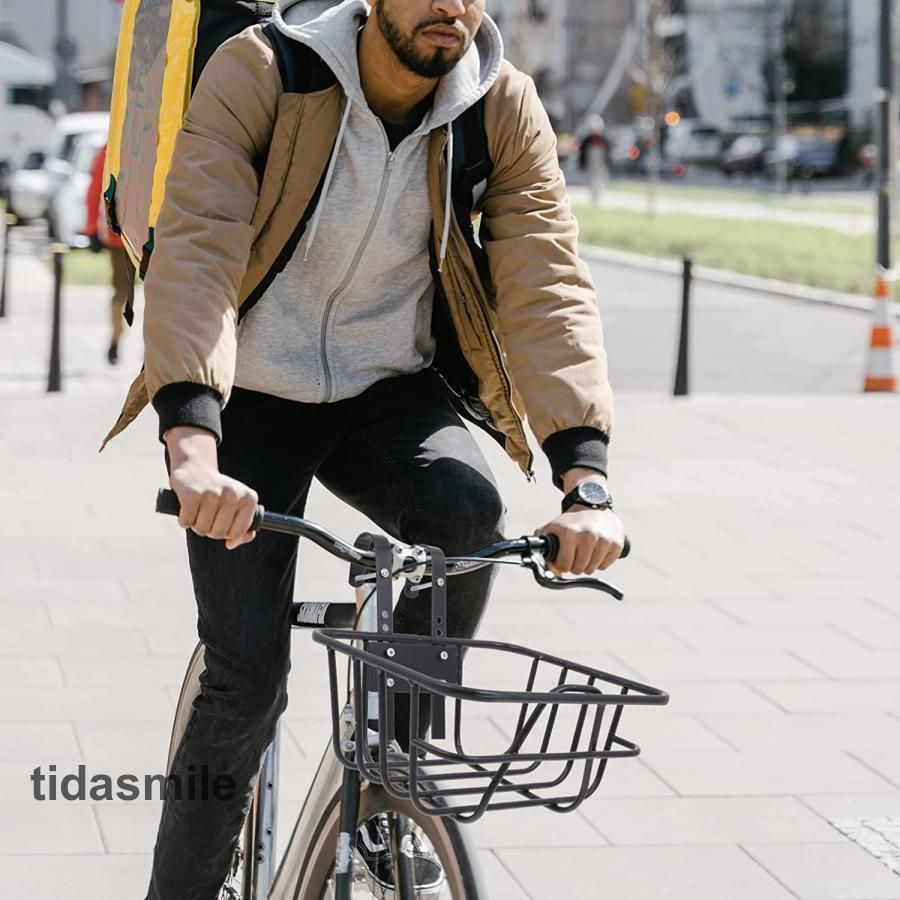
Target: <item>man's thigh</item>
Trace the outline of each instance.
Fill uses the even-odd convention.
[[[399,539],[413,543],[432,543],[453,554],[468,551],[500,537],[504,508],[497,484],[485,457],[471,433],[448,402],[437,377],[430,371],[414,376],[383,381],[358,398],[359,414],[351,416],[354,422],[321,465],[316,476],[334,494],[372,519],[380,528]]]

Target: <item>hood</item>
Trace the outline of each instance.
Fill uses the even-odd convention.
[[[367,0],[276,0],[272,18],[276,27],[286,35],[307,45],[317,53],[335,74],[350,100],[364,109],[369,109],[361,86],[357,53],[357,32],[372,10]],[[417,131],[428,131],[445,126],[478,101],[487,93],[499,75],[504,51],[499,29],[491,18],[485,15],[482,25],[471,46],[452,72],[440,80],[432,109]]]

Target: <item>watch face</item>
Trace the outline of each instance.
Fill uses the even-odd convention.
[[[609,500],[609,493],[602,485],[592,482],[585,482],[579,486],[579,494],[585,503],[595,505],[605,505]]]

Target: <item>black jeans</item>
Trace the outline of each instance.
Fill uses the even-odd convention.
[[[332,493],[365,514],[387,533],[406,542],[431,544],[459,554],[501,539],[504,509],[495,481],[475,441],[447,401],[433,372],[382,381],[356,398],[332,404],[306,405],[236,388],[223,414],[224,437],[219,450],[220,470],[256,489],[266,509],[302,516],[312,478],[317,477]],[[155,849],[148,900],[215,900],[226,877],[264,751],[287,704],[286,679],[291,665],[289,611],[293,597],[298,545],[294,537],[261,532],[253,543],[230,552],[219,542],[187,533],[187,545],[198,609],[198,634],[205,647],[205,673],[172,768],[184,783],[205,766],[210,785],[219,775],[232,779],[236,789],[230,800],[216,792],[204,799],[181,799],[167,789]],[[481,620],[493,577],[488,569],[453,579],[448,600],[448,631],[453,636],[473,636]],[[397,606],[396,631],[430,633],[430,604],[426,592]]]

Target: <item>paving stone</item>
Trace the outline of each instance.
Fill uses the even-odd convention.
[[[607,798],[595,804],[586,804],[582,812],[612,845],[652,845],[737,844],[745,842],[841,842],[842,836],[818,815],[794,798],[748,797],[718,797],[714,798]]]
[[[801,900],[897,900],[900,896],[900,878],[860,848],[848,842],[841,845],[825,844],[746,844],[746,851]]]
[[[533,895],[526,893],[510,872],[497,857],[494,853],[488,850],[478,850],[478,862],[483,881],[486,887],[488,897],[492,900],[534,900]]]
[[[822,713],[865,712],[900,712],[900,681],[876,680],[831,680],[797,682],[793,681],[770,681],[753,683],[754,690],[770,699],[787,712],[806,713],[818,712]]]
[[[793,900],[793,896],[751,858],[735,847],[685,846],[681,847],[611,847],[592,850],[589,863],[585,864],[584,851],[577,849],[544,849],[539,853],[529,850],[499,850],[496,855],[526,888],[532,900],[556,900],[563,897],[589,898],[597,896],[598,889],[608,897],[640,900],[723,900]]]
[[[70,688],[0,689],[0,721],[42,721],[136,719],[174,714],[174,703],[163,689],[142,687],[125,690],[109,687],[105,688]]]
[[[156,687],[164,685],[181,686],[189,656],[181,655],[151,655],[144,654],[131,657],[125,662],[115,656],[60,653],[59,660],[67,684],[73,687],[100,687],[115,683],[118,687],[141,686]]]
[[[810,752],[801,750],[767,751],[751,751],[740,753],[688,753],[657,750],[644,756],[644,763],[678,793],[687,796],[741,796],[854,793],[882,793],[893,788],[891,783],[848,755],[837,751]]]
[[[605,846],[607,842],[580,812],[562,815],[540,808],[510,811],[501,811],[489,814],[471,826],[470,833],[477,847],[490,849],[528,847],[534,848],[553,847],[592,847]]]
[[[38,802],[32,800],[29,804],[15,803],[4,803],[4,814],[0,820],[0,868],[7,874],[7,856],[23,854],[53,854],[66,855],[104,853],[105,849],[92,811],[89,806],[72,804],[63,800]],[[35,896],[29,883],[26,896]]]
[[[859,649],[859,643],[849,636],[827,625],[757,624],[744,624],[735,623],[722,625],[671,626],[670,631],[694,649],[712,648],[740,650],[757,649],[780,650],[796,650],[807,647],[824,648],[838,652],[845,649]]]
[[[10,885],[27,885],[28,897],[38,900],[118,900],[141,897],[148,887],[151,855],[98,855],[68,855],[63,860],[52,854],[5,856],[2,864],[4,877]]]
[[[103,656],[133,657],[147,654],[147,646],[138,630],[127,626],[94,626],[63,628],[48,626],[33,627],[9,626],[0,631],[0,655],[25,655],[46,654],[55,655],[69,651],[84,654],[95,654]]]
[[[675,679],[666,679],[664,688],[670,696],[670,705],[655,711],[663,715],[692,715],[701,716],[708,713],[731,712],[741,713],[770,712],[778,708],[775,703],[762,697],[759,692],[740,682],[692,681],[683,681]]]
[[[155,842],[162,806],[161,800],[120,801],[93,805],[93,810],[99,826],[107,854],[138,854],[152,852]]]
[[[45,688],[64,685],[63,675],[58,659],[52,656],[0,656],[0,683],[9,688],[22,688],[32,686]]]
[[[829,821],[848,818],[900,817],[900,791],[890,791],[880,794],[855,794],[851,793],[834,795],[806,795],[799,798],[804,804]]]
[[[815,669],[785,652],[760,650],[735,650],[731,651],[706,650],[702,651],[671,651],[632,653],[627,656],[627,664],[651,681],[662,682],[667,678],[683,680],[726,681],[743,680],[794,679],[801,680],[822,677]]]
[[[892,750],[870,750],[866,749],[854,751],[854,756],[892,783],[896,787],[900,787],[900,755],[896,745]]]
[[[900,748],[900,721],[883,714],[873,713],[807,713],[787,714],[780,713],[720,714],[703,716],[703,722],[736,749],[742,750],[792,748],[823,749]]]
[[[798,658],[815,667],[827,676],[838,679],[900,679],[900,653],[890,650],[869,650],[861,649],[836,653],[814,649],[806,649],[797,652]]]
[[[63,758],[70,758],[79,755],[80,751],[74,730],[70,723],[63,722],[36,723],[32,722],[0,722],[0,760],[28,760],[36,756],[45,757],[57,754]]]

